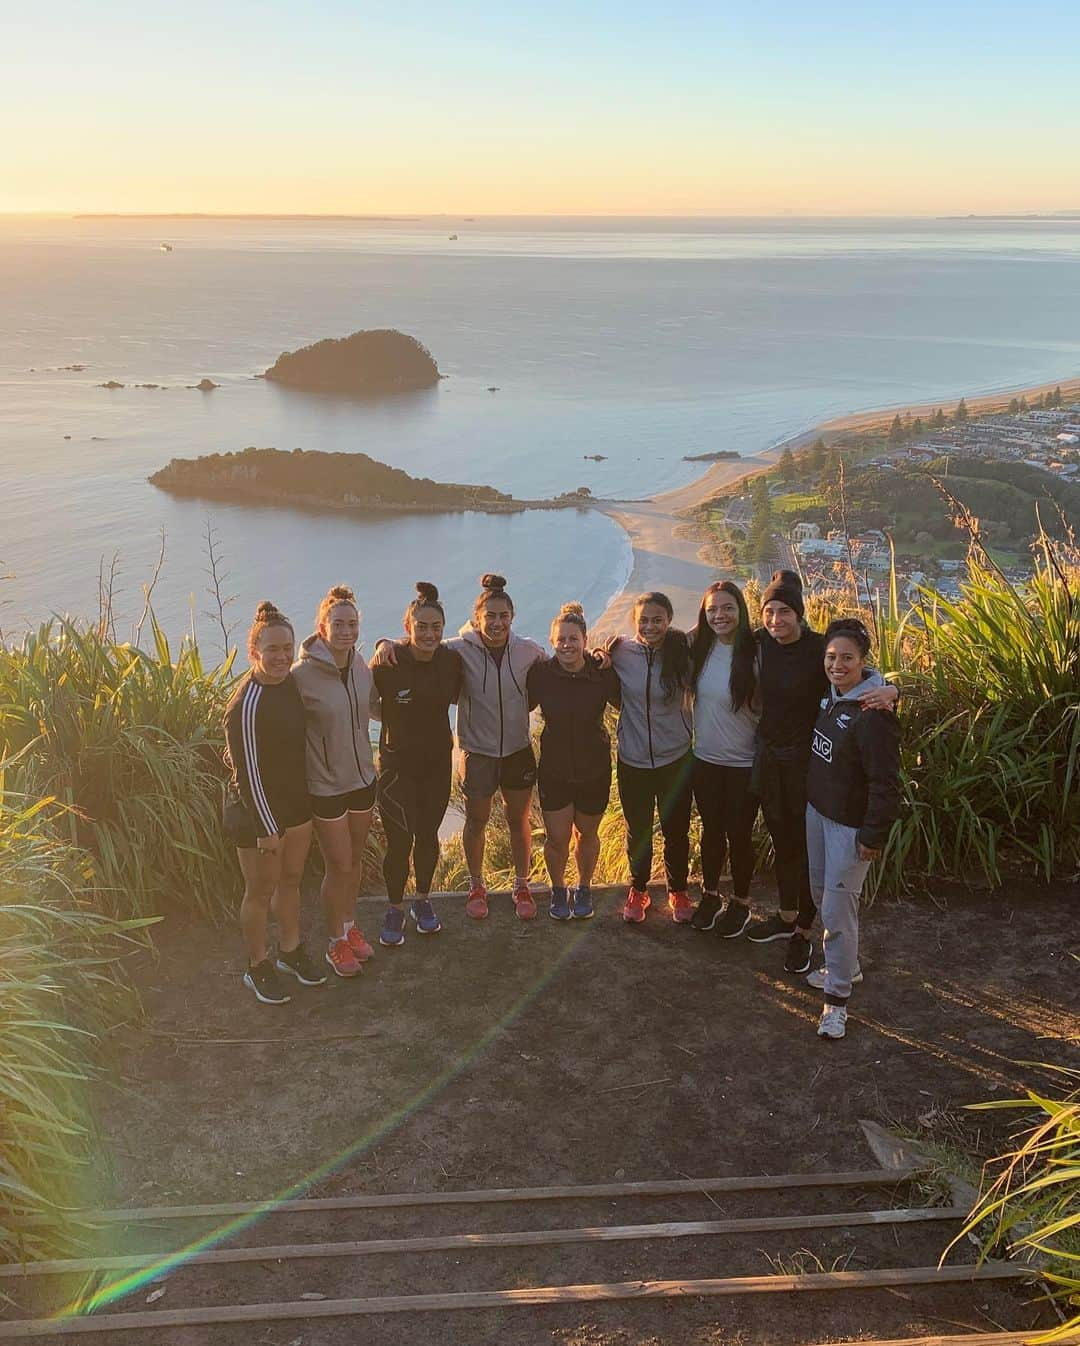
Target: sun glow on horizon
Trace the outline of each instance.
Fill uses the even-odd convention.
[[[1001,89],[1034,75],[1016,67],[1016,53],[1031,34],[1052,32],[1059,51],[1080,36],[1079,12],[1042,0],[1021,14],[916,0],[901,14],[839,0],[823,15],[782,0],[772,7],[684,5],[669,14],[600,0],[586,8],[526,3],[512,14],[484,6],[453,14],[424,0],[394,16],[364,1],[320,0],[310,16],[274,0],[212,7],[204,0],[148,23],[123,0],[107,0],[93,10],[61,0],[48,21],[22,11],[7,24],[6,100],[11,125],[0,182],[0,212],[99,213],[746,216],[1051,212],[1080,206],[1080,184],[1071,170],[1080,119],[1068,78],[1040,77],[1020,119]]]

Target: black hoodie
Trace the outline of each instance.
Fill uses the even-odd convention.
[[[882,849],[900,809],[900,728],[897,716],[864,709],[857,697],[874,686],[885,685],[877,673],[868,673],[857,686],[841,697],[831,687],[823,699],[814,729],[807,780],[807,800],[822,816],[858,831],[858,841],[870,849]]]

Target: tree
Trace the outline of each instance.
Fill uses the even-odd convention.
[[[1021,397],[1019,404],[1019,413],[1028,413],[1029,407],[1026,397]]]
[[[1059,385],[1055,387],[1052,395],[1053,399],[1053,406],[1059,409],[1062,405],[1062,393]]]
[[[961,398],[957,406],[954,419],[958,423],[965,422],[968,418],[968,411],[965,399]]]
[[[789,484],[795,481],[798,475],[798,470],[795,459],[790,447],[785,447],[779,462],[779,473],[783,480]]]
[[[931,424],[934,428],[939,429],[944,427],[946,423],[946,419],[944,413],[941,408],[937,408],[931,420]]]
[[[898,443],[904,438],[904,430],[900,415],[896,414],[890,427],[888,438],[891,443]]]
[[[1008,414],[1017,414],[1020,409],[1020,404],[1017,398],[1013,397],[1008,404]]]
[[[916,437],[922,436],[925,432],[925,425],[921,416],[916,416],[912,425],[912,434]]]
[[[824,439],[819,437],[811,446],[808,454],[809,466],[812,473],[820,474],[826,465],[827,455],[827,447]]]
[[[767,561],[773,553],[772,528],[772,506],[768,491],[768,484],[765,475],[759,475],[753,479],[751,486],[752,514],[749,538],[750,555],[754,561]]]

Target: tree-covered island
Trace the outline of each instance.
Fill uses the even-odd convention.
[[[415,338],[391,328],[359,331],[340,339],[328,338],[294,351],[282,353],[264,375],[266,379],[294,388],[312,392],[350,394],[366,396],[411,391],[433,386],[440,378],[438,367],[429,350]]]
[[[151,483],[171,493],[231,501],[286,504],[359,511],[433,512],[471,510],[502,513],[534,508],[559,508],[589,504],[591,494],[585,486],[549,500],[519,500],[490,486],[438,482],[425,478],[418,478],[359,453],[334,453],[296,449],[289,451],[251,446],[239,452],[207,455],[196,459],[174,459],[148,479]]]

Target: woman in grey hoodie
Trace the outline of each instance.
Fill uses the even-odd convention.
[[[621,805],[627,825],[631,887],[622,913],[624,921],[642,923],[651,902],[647,888],[652,869],[654,816],[658,812],[663,836],[669,910],[674,921],[687,924],[694,912],[687,893],[692,770],[691,721],[687,706],[689,651],[686,633],[672,628],[673,606],[665,594],[654,592],[638,595],[633,608],[636,637],[615,639],[608,648],[621,687],[621,708],[618,721],[617,781]]]
[[[292,671],[306,711],[306,777],[318,839],[325,863],[322,895],[329,936],[326,961],[338,976],[356,976],[373,951],[355,922],[355,907],[361,881],[363,857],[375,802],[375,770],[369,732],[369,716],[379,717],[379,702],[369,667],[356,650],[360,621],[355,595],[346,585],[331,587],[318,609],[315,632],[302,642],[300,655]]]

